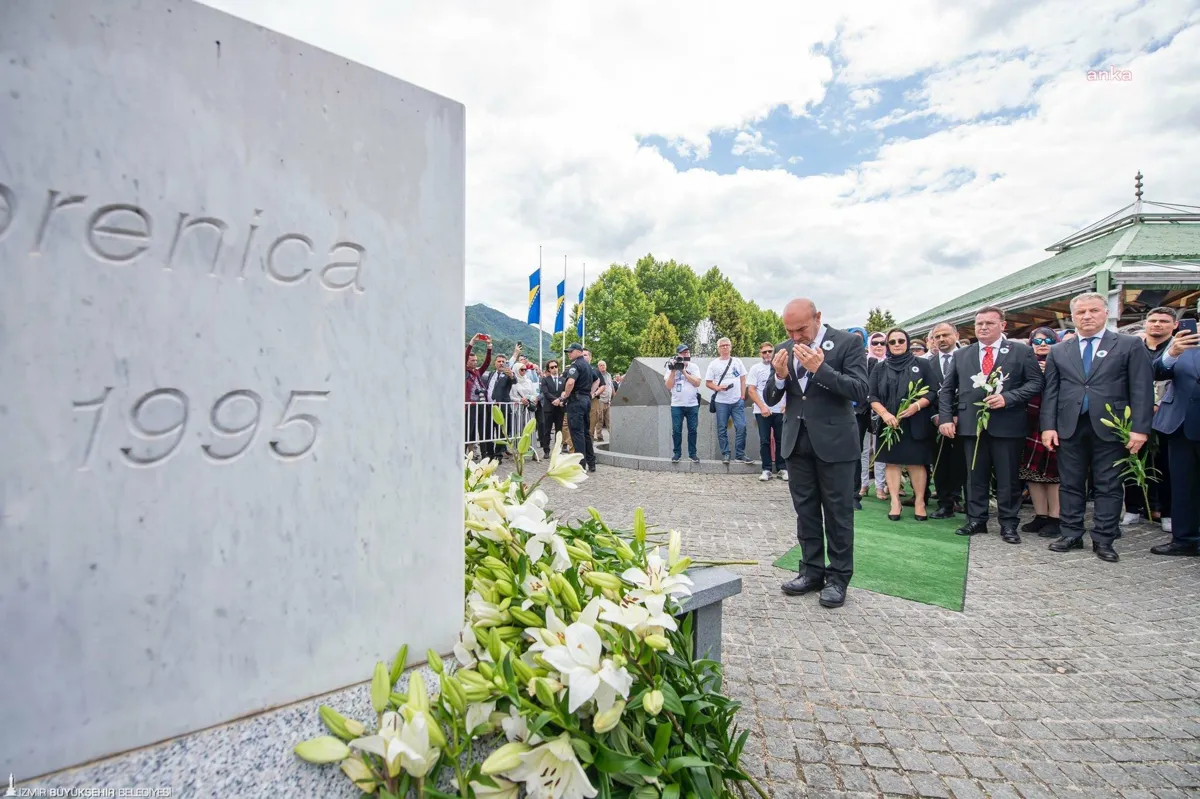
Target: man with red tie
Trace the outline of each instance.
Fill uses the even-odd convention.
[[[960,437],[963,441],[963,453],[967,466],[967,522],[955,532],[965,536],[987,533],[991,481],[995,477],[1001,537],[1008,543],[1020,544],[1018,529],[1022,490],[1019,474],[1020,460],[1028,430],[1026,403],[1041,392],[1044,382],[1043,373],[1030,346],[1006,339],[1003,335],[1006,324],[1003,310],[993,305],[979,310],[974,320],[977,343],[955,351],[950,369],[944,376],[939,396],[940,433],[949,438]],[[978,425],[979,413],[986,406],[990,415],[985,428],[980,430]],[[1000,391],[992,394],[987,385],[1000,384]]]

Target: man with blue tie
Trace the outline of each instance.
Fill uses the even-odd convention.
[[[1138,338],[1106,330],[1109,309],[1104,295],[1087,292],[1071,299],[1070,308],[1078,338],[1052,346],[1047,358],[1040,418],[1044,446],[1058,450],[1062,536],[1049,545],[1050,551],[1062,553],[1082,547],[1089,472],[1095,491],[1092,548],[1097,557],[1109,563],[1120,560],[1112,544],[1120,534],[1119,522],[1124,498],[1123,476],[1115,461],[1140,451],[1148,439],[1153,416],[1154,392],[1151,362],[1144,346]],[[1102,420],[1109,417],[1108,406],[1120,418],[1129,409],[1132,428],[1127,447]]]
[[[1200,417],[1200,345],[1200,335],[1182,329],[1174,338],[1169,347],[1154,363],[1154,379],[1171,381],[1168,391],[1164,394],[1153,422],[1153,429],[1167,437],[1171,491],[1172,539],[1169,543],[1152,547],[1150,551],[1156,555],[1193,556],[1200,554]]]

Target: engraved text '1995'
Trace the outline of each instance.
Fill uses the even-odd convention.
[[[301,284],[312,278],[326,290],[364,292],[362,273],[366,258],[366,248],[352,241],[334,241],[323,256],[314,240],[305,234],[290,232],[258,236],[264,224],[261,210],[255,210],[242,235],[223,218],[179,212],[163,227],[147,209],[133,203],[90,203],[88,196],[49,189],[44,201],[24,208],[18,193],[0,182],[0,241],[21,231],[27,236],[29,256],[42,256],[52,240],[51,231],[74,230],[81,234],[80,245],[88,255],[100,262],[120,266],[132,264],[145,257],[153,257],[167,269],[188,266],[184,261],[200,259],[209,276],[246,280],[250,262],[257,259],[266,278],[277,285]]]

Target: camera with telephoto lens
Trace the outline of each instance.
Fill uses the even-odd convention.
[[[677,370],[681,371],[684,370],[689,359],[679,356],[675,356],[668,360],[667,365],[669,370]]]

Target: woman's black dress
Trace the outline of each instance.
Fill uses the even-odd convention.
[[[879,364],[870,374],[868,402],[879,402],[894,415],[898,415],[900,403],[907,395],[910,383],[921,379],[930,389],[924,398],[932,404],[912,417],[900,420],[900,437],[889,449],[880,438],[876,459],[878,463],[904,465],[928,465],[932,462],[936,430],[932,422],[937,402],[937,394],[940,384],[935,368],[929,360],[908,355],[892,363],[890,359]],[[880,419],[876,434],[881,434],[885,426]]]

